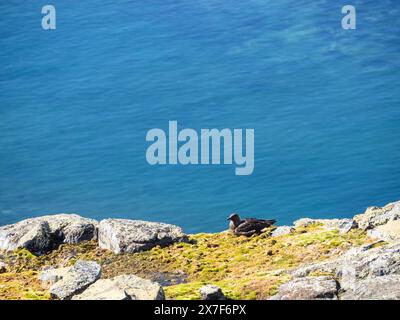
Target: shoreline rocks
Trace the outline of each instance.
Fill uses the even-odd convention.
[[[177,242],[182,242],[187,241],[187,237],[181,228],[177,226],[169,224],[137,220],[117,219],[107,219],[101,221],[99,225],[98,237],[99,247],[103,249],[107,249],[112,251],[116,254],[125,253],[132,253],[150,249],[158,245],[162,247]]]
[[[73,244],[89,240],[93,240],[97,238],[97,223],[95,220],[84,218],[75,214],[56,214],[23,220],[17,223],[0,227],[0,250],[10,251],[22,248],[26,248],[32,253],[40,255],[57,248],[60,244],[65,243]]]

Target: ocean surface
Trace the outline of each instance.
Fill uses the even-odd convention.
[[[49,213],[72,212],[95,218],[115,217],[159,221],[181,225],[188,232],[215,232],[226,228],[226,217],[233,211],[242,215],[277,219],[279,224],[287,224],[300,217],[349,217],[372,205],[381,205],[400,199],[400,6],[399,0],[351,1],[357,11],[357,30],[342,30],[341,25],[343,1],[236,0],[52,1],[57,11],[57,30],[44,31],[41,26],[43,1],[0,1],[0,225]],[[151,166],[146,161],[146,132],[153,128],[167,129],[169,120],[178,120],[178,128],[255,128],[255,170],[251,176],[236,176],[231,165]]]

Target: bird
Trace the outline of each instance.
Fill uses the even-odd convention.
[[[234,235],[238,236],[242,235],[247,236],[251,236],[255,234],[261,234],[263,229],[267,228],[277,222],[274,219],[268,220],[252,218],[247,218],[243,220],[240,217],[237,213],[233,213],[226,219],[231,222],[229,224],[229,228],[233,233]]]

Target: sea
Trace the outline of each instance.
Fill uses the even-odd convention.
[[[274,218],[280,226],[302,217],[321,218],[345,218],[364,211],[369,206],[381,206],[400,199],[400,2],[396,0],[354,0],[349,3],[336,0],[247,0],[121,0],[85,1],[55,0],[50,3],[56,10],[56,29],[45,30],[42,26],[44,0],[7,0],[0,3],[0,226],[31,217],[66,212],[98,219],[109,218],[139,219],[177,224],[189,233],[222,231],[227,227],[226,217],[234,211],[243,217]],[[199,132],[203,128],[254,129],[254,171],[251,175],[237,176],[234,165],[150,165],[146,160],[146,133],[155,127],[168,131],[168,121],[177,121],[178,129],[191,128]],[[342,29],[342,7],[347,4],[355,6],[356,29]]]

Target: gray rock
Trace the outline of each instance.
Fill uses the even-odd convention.
[[[359,281],[368,278],[394,274],[400,275],[400,244],[394,244],[396,245],[385,246],[366,250],[363,248],[357,248],[350,250],[341,257],[341,264],[339,273],[341,286],[344,290],[353,289]]]
[[[347,291],[340,295],[341,300],[400,300],[400,275],[387,275],[385,276],[369,278],[359,281],[356,284],[353,288]]]
[[[390,221],[383,225],[378,226],[373,229],[368,230],[367,233],[369,237],[382,240],[389,242],[398,242],[400,239],[400,220],[392,220],[394,221]]]
[[[38,278],[41,282],[44,287],[49,287],[64,278],[72,268],[73,267],[64,267],[62,268],[48,268],[44,270],[39,274]]]
[[[5,263],[1,261],[0,262],[0,273],[4,273],[7,272],[7,267],[6,263]]]
[[[56,248],[63,243],[78,243],[82,241],[96,239],[97,237],[97,221],[81,217],[75,214],[59,214],[27,219],[17,223],[0,227],[0,250],[11,251],[20,248],[25,248],[36,254],[42,254]]]
[[[294,227],[292,226],[280,226],[273,230],[270,236],[274,237],[279,236],[286,235],[291,233],[295,231]]]
[[[122,253],[131,253],[150,249],[153,247],[158,245],[163,246],[178,242],[187,241],[187,238],[180,227],[170,224],[150,222],[137,220],[115,219],[107,219],[101,221],[99,225],[98,239],[100,248],[107,249],[112,251],[117,254]]]
[[[368,207],[364,214],[357,215],[353,218],[362,230],[372,229],[376,227],[387,223],[387,222],[396,220],[400,219],[400,201],[396,201],[398,202],[390,203],[383,207]]]
[[[62,279],[54,283],[50,288],[50,294],[53,299],[58,299],[63,300],[70,299],[72,296],[80,293],[84,290],[90,285],[100,278],[101,272],[101,267],[96,262],[79,260],[69,271],[62,275]]]
[[[203,301],[204,300],[226,300],[226,298],[223,293],[221,289],[217,286],[213,285],[205,285],[200,288],[200,290],[199,290]]]
[[[307,218],[302,218],[295,221],[294,220],[294,225],[296,228],[301,227],[307,227],[313,224],[317,223],[315,219]]]
[[[319,219],[301,218],[303,219],[296,220],[294,223],[295,227],[307,227],[313,224],[322,224],[325,228],[330,230],[337,229],[343,234],[348,232],[352,229],[357,228],[357,223],[352,219]]]
[[[82,293],[73,297],[72,300],[164,300],[164,293],[162,287],[157,283],[132,275],[122,275],[109,279],[101,279],[91,285]]]
[[[306,277],[315,272],[322,273],[327,273],[335,276],[339,267],[339,260],[333,260],[331,261],[326,261],[319,263],[315,263],[303,266],[296,269],[291,272],[292,276],[295,277]]]
[[[306,277],[304,278],[297,278],[290,281],[280,286],[278,293],[274,296],[269,299],[273,300],[337,300],[337,296],[339,287],[337,281],[329,277]]]

